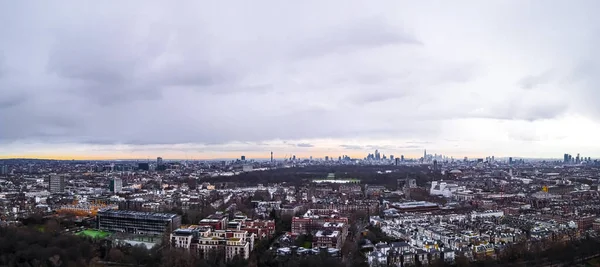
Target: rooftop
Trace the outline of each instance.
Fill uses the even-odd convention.
[[[103,210],[98,212],[99,217],[100,216],[110,216],[133,217],[139,217],[152,218],[171,219],[176,217],[179,215],[167,213],[144,212],[135,211],[121,210]]]

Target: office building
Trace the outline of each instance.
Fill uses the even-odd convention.
[[[110,180],[110,184],[109,187],[111,192],[113,193],[117,193],[121,192],[122,188],[122,180],[119,178],[114,178]]]
[[[165,164],[164,163],[163,158],[161,157],[157,157],[157,160],[156,171],[165,171],[167,169],[167,165]]]
[[[246,158],[243,154],[241,157],[241,161],[245,161],[246,159]]]
[[[8,175],[8,166],[4,165],[0,165],[0,175]]]
[[[50,177],[49,182],[49,189],[50,193],[64,193],[65,189],[65,180],[64,176],[54,175]]]
[[[114,210],[104,210],[97,213],[97,223],[98,229],[105,231],[129,233],[133,234],[156,235],[162,235],[166,231],[171,232],[181,226],[181,216],[176,214],[143,212]]]
[[[149,164],[147,163],[139,163],[138,166],[138,170],[149,171],[150,167],[149,169]]]

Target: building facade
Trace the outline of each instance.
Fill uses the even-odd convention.
[[[122,180],[119,178],[114,178],[110,180],[110,184],[109,188],[112,193],[118,193],[122,191]]]
[[[181,226],[181,216],[175,214],[143,212],[114,210],[103,210],[98,212],[97,217],[97,221],[98,229],[106,231],[148,235],[161,235],[166,231],[171,232]]]
[[[208,258],[213,253],[225,258],[228,261],[237,256],[247,260],[254,246],[255,235],[246,231],[240,230],[214,230],[208,227],[197,226],[193,226],[185,229],[178,229],[173,232],[170,237],[172,247],[187,249],[196,253],[202,258]]]
[[[64,193],[65,189],[65,178],[64,176],[54,175],[50,177],[49,182],[49,191],[52,193]]]

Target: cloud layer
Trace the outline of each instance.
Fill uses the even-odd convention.
[[[101,3],[76,1],[30,5],[16,1],[0,4],[0,68],[0,148],[0,156],[55,155],[135,157],[166,153],[175,157],[208,157],[245,150],[267,155],[272,149],[284,154],[363,154],[377,147],[396,154],[418,155],[425,146],[448,155],[512,155],[557,157],[566,152],[594,155],[600,149],[592,133],[600,130],[600,89],[599,20],[594,11],[600,7],[598,2],[516,1],[383,1],[375,4],[358,1],[302,1],[294,4],[277,1],[230,2],[178,1],[171,3],[149,3],[145,1],[110,1]]]

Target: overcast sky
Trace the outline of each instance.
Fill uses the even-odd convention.
[[[351,0],[311,1],[72,1],[0,1],[0,157],[147,158],[214,158],[244,155],[267,158],[270,150],[279,158],[285,155],[312,156],[364,155],[378,148],[385,154],[417,156],[426,148],[429,152],[456,156],[511,156],[560,158],[565,153],[600,156],[600,16],[600,1],[503,0],[443,1],[357,1]]]

